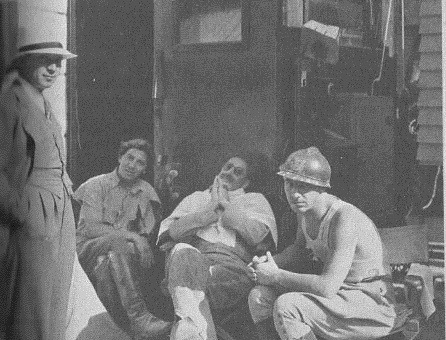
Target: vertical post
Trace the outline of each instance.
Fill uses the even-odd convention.
[[[80,146],[78,110],[77,81],[77,57],[68,61],[66,67],[67,76],[66,81],[67,111],[67,169],[74,181],[76,178],[76,163]],[[76,0],[68,0],[67,7],[67,47],[69,51],[76,53]]]
[[[154,123],[153,127],[154,131],[154,152],[155,156],[154,175],[154,185],[156,189],[160,190],[161,188],[163,177],[163,169],[166,161],[164,153],[164,148],[163,133],[162,120],[164,93],[164,60],[163,50],[155,50],[154,56],[153,75],[152,95],[153,105],[153,115]]]
[[[396,56],[396,94],[400,96],[404,88],[404,36],[403,7],[403,0],[401,0],[396,2],[395,6],[395,10],[394,23],[395,21],[394,30],[394,41]]]
[[[6,66],[5,57],[4,59],[5,50],[5,46],[3,34],[4,33],[0,34],[0,82],[1,82],[5,73]],[[4,32],[5,31],[4,14],[3,16],[4,10],[2,3],[0,1],[0,28],[1,28],[0,32]]]
[[[17,39],[18,27],[18,6],[17,2],[13,1],[0,1],[0,82],[5,74],[6,68],[13,58],[16,52]]]

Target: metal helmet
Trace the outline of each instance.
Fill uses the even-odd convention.
[[[314,147],[309,147],[309,148],[296,151],[289,155],[285,163],[280,166],[278,175],[297,181],[299,181],[326,188],[330,188],[331,167],[327,160],[320,152],[318,148]]]

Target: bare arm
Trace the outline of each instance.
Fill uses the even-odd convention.
[[[298,226],[294,243],[290,245],[281,252],[274,255],[273,258],[278,267],[284,269],[295,271],[297,270],[292,270],[298,268],[300,263],[301,263],[306,259],[306,255],[307,251],[305,247],[306,245],[306,240],[301,228]],[[267,255],[259,256],[255,256],[249,266],[253,266],[267,261]]]
[[[346,214],[338,212],[333,218],[330,228],[329,235],[330,253],[322,271],[321,275],[294,273],[283,269],[279,269],[273,260],[258,264],[256,268],[260,283],[281,286],[291,290],[311,293],[329,298],[335,295],[344,281],[351,267],[358,237],[355,225],[350,221],[353,219]]]

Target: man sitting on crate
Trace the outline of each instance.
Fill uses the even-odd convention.
[[[184,198],[170,216],[161,223],[159,242],[170,239],[177,243],[169,253],[166,262],[167,288],[172,298],[177,319],[171,333],[171,339],[197,339],[212,340],[217,338],[210,309],[217,310],[230,308],[240,303],[246,303],[248,294],[253,285],[249,278],[247,265],[259,250],[273,248],[277,242],[277,232],[273,212],[266,198],[261,193],[245,192],[262,174],[257,159],[252,153],[241,156],[233,157],[226,162],[210,188],[204,191],[198,191]],[[171,241],[160,247],[166,249]]]
[[[158,318],[149,311],[157,301],[160,292],[155,293],[160,281],[155,278],[161,275],[155,266],[154,246],[156,235],[154,229],[160,219],[160,201],[153,187],[141,178],[150,162],[151,150],[150,144],[141,138],[121,143],[119,154],[119,166],[111,173],[99,175],[88,180],[79,187],[74,196],[81,204],[77,235],[77,249],[80,263],[94,284],[97,294],[116,323],[131,334],[134,339],[156,339],[169,333],[171,323]]]

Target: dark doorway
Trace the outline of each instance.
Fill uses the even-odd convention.
[[[78,136],[70,136],[76,140],[77,149],[71,173],[75,188],[92,176],[111,171],[117,164],[117,152],[120,141],[140,137],[153,140],[151,95],[153,46],[153,2],[144,0],[127,1],[117,0],[76,0],[76,9],[77,81],[77,122],[71,118],[72,124],[78,124]]]
[[[0,34],[0,82],[2,81],[5,71],[4,51],[4,41],[3,36],[4,35]],[[0,4],[0,26],[2,29],[3,32],[4,23],[3,20],[3,13],[4,11],[3,6],[4,5]]]

